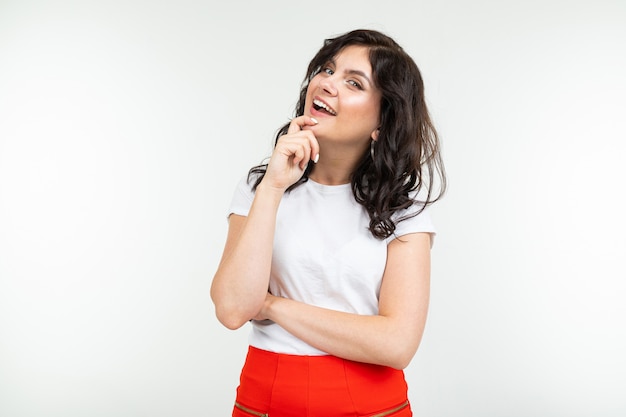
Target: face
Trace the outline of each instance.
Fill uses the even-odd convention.
[[[343,144],[365,149],[372,139],[377,139],[377,130],[379,123],[381,93],[373,83],[373,78],[368,49],[363,46],[348,46],[342,50],[329,62],[325,64],[320,72],[310,82],[307,89],[304,114],[317,119],[319,123],[311,128],[320,144],[332,142],[338,144]]]

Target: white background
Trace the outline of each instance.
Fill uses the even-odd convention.
[[[249,330],[227,331],[215,320],[208,290],[226,234],[226,211],[236,180],[270,153],[275,130],[290,118],[305,68],[325,38],[359,27],[379,29],[394,37],[413,56],[424,74],[429,105],[442,139],[450,182],[449,195],[431,211],[440,231],[433,251],[432,304],[423,344],[406,372],[415,415],[432,417],[622,416],[626,414],[626,231],[624,193],[626,145],[626,4],[623,0],[555,1],[370,1],[302,2],[292,1],[56,1],[0,0],[0,416],[229,416]]]

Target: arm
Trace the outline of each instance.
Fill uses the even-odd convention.
[[[230,329],[236,329],[240,327],[256,314],[262,305],[268,290],[272,251],[272,245],[276,212],[282,193],[266,192],[260,184],[248,216],[230,215],[229,220],[229,227],[224,252],[211,286],[211,296],[215,305],[216,316],[223,325]]]
[[[319,146],[311,130],[301,130],[304,126],[316,124],[314,120],[305,115],[292,120],[287,134],[279,138],[262,181],[257,188],[253,202],[247,217],[235,215],[229,216],[229,230],[223,254],[211,287],[211,296],[214,303],[218,320],[229,329],[237,329],[257,314],[262,307],[268,290],[276,216],[280,201],[286,189],[301,177],[311,157],[319,154]]]
[[[288,299],[267,295],[264,307],[256,318],[273,320],[294,335],[311,345],[330,354],[351,360],[389,366],[399,369],[406,368],[417,350],[424,330],[428,307],[430,283],[430,235],[426,233],[413,233],[394,240],[388,246],[388,257],[381,287],[379,303],[379,314],[374,316],[366,316],[324,309]]]

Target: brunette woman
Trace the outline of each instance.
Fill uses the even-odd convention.
[[[403,370],[415,355],[423,333],[429,301],[430,251],[435,230],[426,208],[442,196],[446,184],[437,135],[425,105],[423,81],[416,64],[393,39],[377,31],[357,30],[326,40],[309,65],[293,120],[280,129],[269,163],[252,168],[236,189],[229,213],[229,229],[223,255],[210,291],[219,321],[232,330],[252,321],[250,343],[232,416],[308,416],[411,416]]]

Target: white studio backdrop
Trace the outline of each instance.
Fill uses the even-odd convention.
[[[626,266],[626,208],[623,193],[626,128],[626,3],[622,1],[340,1],[332,3],[295,2],[130,1],[0,1],[0,415],[8,417],[55,416],[227,416],[230,412],[246,347],[248,328],[227,332],[214,317],[208,289],[225,240],[227,207],[237,180],[270,153],[275,130],[290,118],[304,69],[325,38],[359,27],[382,30],[396,39],[415,59],[424,75],[430,109],[441,135],[450,183],[448,196],[432,210],[439,232],[433,252],[432,299],[429,320],[421,348],[406,372],[415,415],[435,417],[622,416],[626,413]]]

